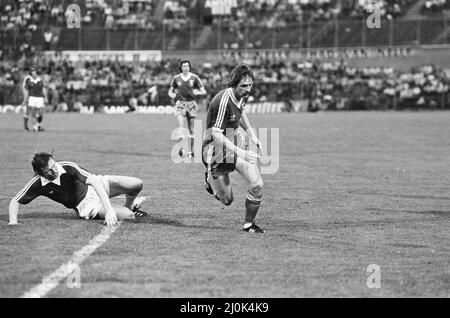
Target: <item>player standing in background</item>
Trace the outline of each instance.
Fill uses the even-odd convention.
[[[28,93],[28,103],[29,113],[32,119],[36,119],[36,122],[33,126],[33,131],[39,132],[45,129],[41,126],[45,109],[45,105],[47,102],[46,94],[43,81],[38,75],[36,69],[31,69],[30,73],[31,77],[26,79],[25,87]]]
[[[176,100],[176,113],[178,121],[178,128],[181,132],[184,126],[183,124],[184,120],[183,117],[186,117],[187,121],[187,125],[190,133],[187,137],[191,139],[190,146],[192,150],[186,153],[183,148],[180,149],[179,156],[193,156],[194,141],[193,128],[193,119],[197,116],[198,108],[196,97],[202,95],[206,95],[206,91],[202,82],[198,76],[191,72],[191,63],[187,60],[182,60],[179,66],[179,73],[171,81],[168,93],[169,97]],[[180,131],[178,137],[179,139],[183,138]]]
[[[240,64],[231,71],[227,88],[216,94],[211,101],[208,109],[206,122],[207,128],[202,146],[202,160],[207,169],[205,173],[205,187],[208,192],[225,205],[230,205],[233,200],[233,194],[229,174],[235,170],[247,181],[249,187],[246,196],[245,206],[246,210],[243,230],[252,233],[265,233],[262,229],[255,224],[255,218],[261,203],[263,182],[257,163],[259,155],[246,149],[243,136],[237,131],[240,125],[249,135],[251,142],[255,144],[262,154],[261,144],[252,128],[244,111],[254,80],[254,76],[251,70],[245,64]],[[210,183],[210,175],[212,175],[213,188]]]
[[[24,78],[22,83],[22,87],[23,99],[22,106],[24,110],[24,116],[23,114],[24,124],[24,129],[27,131],[29,131],[28,122],[29,118],[30,110],[28,106],[28,91],[26,87],[27,80],[32,78],[29,72]]]

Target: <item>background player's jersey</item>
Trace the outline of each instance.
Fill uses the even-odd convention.
[[[43,80],[40,78],[33,79],[32,77],[31,77],[26,80],[26,84],[25,84],[27,91],[28,89],[29,96],[36,97],[44,97],[43,93],[43,89],[44,85],[43,84]]]
[[[206,130],[203,142],[203,145],[209,144],[213,141],[212,136],[212,130],[219,129],[230,141],[234,142],[235,131],[239,127],[239,123],[247,101],[247,98],[241,98],[240,102],[236,98],[231,87],[219,92],[212,100],[209,106],[206,121]]]
[[[171,87],[178,90],[177,99],[181,101],[196,101],[195,96],[193,92],[194,89],[199,89],[203,87],[203,84],[198,76],[190,72],[186,80],[183,77],[181,72],[173,78],[170,84],[170,88]]]
[[[30,180],[24,188],[16,195],[14,199],[21,204],[27,204],[39,196],[45,196],[52,200],[62,204],[68,208],[74,209],[84,198],[88,190],[88,186],[86,183],[87,177],[91,174],[80,167],[75,163],[67,161],[57,162],[66,172],[60,173],[59,180],[59,185],[54,182],[49,182],[44,178],[37,176]]]

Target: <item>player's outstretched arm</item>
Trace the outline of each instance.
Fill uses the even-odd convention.
[[[19,210],[19,208],[20,204],[13,198],[10,203],[9,206],[9,225],[16,225],[18,224],[17,217]]]
[[[114,225],[117,221],[117,217],[116,213],[112,207],[111,203],[107,194],[101,182],[99,177],[95,175],[90,175],[86,180],[86,184],[91,185],[94,189],[99,197],[105,210],[105,221],[107,225]]]

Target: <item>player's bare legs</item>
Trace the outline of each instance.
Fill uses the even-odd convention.
[[[133,208],[133,204],[137,196],[141,191],[143,187],[143,183],[140,179],[132,177],[124,176],[108,175],[109,187],[109,197],[115,197],[122,194],[125,194],[126,198],[125,202],[124,207],[130,210]]]
[[[215,191],[216,189],[215,197],[219,200],[225,205],[230,206],[234,199],[230,179],[228,174],[223,174],[212,178],[214,187]]]
[[[29,119],[30,115],[29,117],[29,111],[30,113],[28,106],[25,106],[25,110],[23,118],[24,122],[24,129],[27,131],[29,131],[28,123]]]
[[[32,107],[28,106],[29,110],[28,118],[30,121],[31,126],[34,131],[35,128],[37,123],[36,119],[37,115],[37,109],[34,107]],[[28,124],[28,119],[27,122]]]
[[[184,130],[185,132],[184,125],[184,119],[186,115],[186,111],[180,101],[178,101],[175,106],[176,108],[176,113],[178,125],[178,128],[177,139],[180,140],[184,138]]]
[[[179,112],[177,116],[178,122],[179,127],[178,128],[177,139],[180,140],[186,137],[191,140],[190,141],[189,145],[190,147],[190,151],[185,151],[184,147],[180,149],[179,154],[180,156],[184,157],[185,155],[189,156],[193,156],[194,143],[193,126],[193,120],[195,117],[190,114],[188,110],[183,110],[183,112]],[[188,129],[184,128],[184,120],[186,118],[187,124],[187,128]]]
[[[27,131],[29,131],[28,123],[30,114],[30,109],[28,106],[28,95],[26,94],[24,94],[24,98],[22,104],[22,105],[24,108],[24,113],[23,117],[24,123],[24,129]]]
[[[44,131],[44,130],[41,125],[41,122],[42,124],[45,109],[46,108],[42,107],[37,109],[36,110],[37,131]]]
[[[117,219],[120,220],[127,219],[125,220],[135,219],[135,215],[131,210],[126,207],[114,204],[112,204],[112,206],[117,215]],[[103,207],[102,206],[98,213],[98,216],[103,219],[105,218],[106,213]]]
[[[259,209],[262,197],[263,180],[260,174],[259,169],[257,164],[250,163],[240,158],[237,158],[236,169],[247,182],[249,186],[248,191],[246,195],[246,204],[245,225],[253,222]]]
[[[190,134],[193,135],[193,121],[195,118],[195,116],[192,116],[188,111],[186,115],[187,125],[188,129]]]
[[[195,117],[196,116],[192,116],[188,111],[186,114],[187,124],[189,132],[190,144],[190,154],[193,155],[194,145],[194,135],[193,124]]]

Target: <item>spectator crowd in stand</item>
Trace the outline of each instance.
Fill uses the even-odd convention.
[[[176,40],[177,34],[170,33],[194,26],[200,28],[204,25],[221,25],[227,32],[227,36],[235,38],[237,44],[244,41],[246,28],[259,28],[254,33],[256,40],[249,43],[254,47],[260,47],[260,39],[257,35],[261,32],[302,24],[303,26],[311,21],[329,21],[335,17],[345,21],[352,18],[359,19],[378,9],[383,19],[395,18],[404,15],[415,2],[415,0],[242,0],[226,1],[233,4],[230,14],[219,17],[212,15],[211,5],[222,1],[204,0],[75,0],[69,2],[62,0],[3,0],[0,9],[0,57],[7,56],[16,59],[24,55],[30,56],[37,50],[48,49],[53,50],[64,49],[64,34],[60,31],[66,28],[68,19],[73,13],[69,8],[68,4],[80,5],[80,22],[86,33],[97,32],[97,28],[107,29],[113,32],[122,29],[134,31],[134,29],[161,32],[165,28],[166,44]],[[449,0],[429,0],[424,3],[424,11],[431,13],[441,13],[450,7]],[[117,32],[117,36],[123,37],[124,33]],[[303,33],[302,40],[306,37]]]
[[[449,12],[450,10],[450,0],[428,0],[423,4],[422,11],[427,14],[434,13]]]
[[[12,62],[4,62],[0,68],[0,103],[19,104],[21,99],[20,84],[26,70],[32,67],[40,68],[51,93],[51,103],[56,110],[61,103],[63,108],[73,109],[74,105],[87,104],[96,105],[127,104],[131,98],[141,104],[156,103],[169,104],[166,92],[169,80],[176,72],[177,61],[166,60],[160,63],[128,63],[113,61],[87,61],[73,62],[61,57],[47,58],[39,57],[39,49],[58,50],[58,28],[65,26],[68,13],[66,1],[60,0],[3,0],[0,9],[0,58]],[[369,105],[417,105],[422,106],[445,105],[449,101],[434,96],[448,96],[449,71],[432,68],[424,68],[401,74],[389,68],[352,68],[341,62],[331,63],[306,61],[301,63],[262,58],[254,62],[253,68],[260,83],[255,87],[254,96],[255,101],[270,101],[302,99],[332,103],[338,98],[353,100],[363,108]],[[311,20],[329,20],[336,16],[340,18],[362,17],[378,8],[383,18],[393,18],[403,15],[414,4],[414,0],[235,0],[231,14],[219,20],[228,25],[231,31],[236,33],[236,38],[243,38],[244,26],[255,26],[263,30]],[[154,16],[157,5],[162,3],[156,0],[91,0],[81,1],[75,0],[71,2],[80,5],[82,26],[103,27],[114,30],[123,26],[133,26],[144,29],[154,29],[158,27]],[[213,1],[166,0],[162,4],[161,21],[175,31],[184,27],[191,20],[201,23],[218,23],[208,7]],[[197,71],[212,95],[222,88],[224,79],[234,61],[224,61],[214,65],[197,65]],[[441,12],[449,8],[449,0],[429,0],[424,3],[424,9],[428,12]],[[32,40],[37,32],[41,32],[42,47],[36,49]],[[159,94],[144,94],[149,87],[159,87]],[[382,102],[384,97],[389,103]]]
[[[375,9],[378,9],[382,18],[394,18],[400,16],[405,13],[406,9],[413,4],[416,0],[344,0],[340,1],[336,0],[278,0],[236,0],[236,7],[232,9],[231,15],[221,19],[221,23],[227,23],[236,28],[240,28],[247,25],[251,27],[255,26],[269,28],[280,28],[285,27],[290,24],[296,24],[309,21],[326,20],[330,20],[336,17],[344,19],[349,18],[360,18],[374,12]]]
[[[249,61],[257,79],[251,99],[252,102],[304,100],[310,100],[313,108],[316,102],[326,108],[336,108],[343,100],[349,102],[353,108],[441,107],[450,107],[449,102],[450,69],[441,70],[431,66],[427,66],[400,73],[389,67],[370,67],[358,68],[347,66],[344,61],[326,62],[290,62],[285,59],[260,59]],[[177,73],[178,60],[166,60],[150,63],[109,61],[109,60],[73,62],[60,56],[51,58],[47,57],[35,58],[32,65],[41,70],[41,74],[50,92],[50,109],[73,109],[83,105],[92,105],[97,108],[103,105],[127,105],[132,97],[141,105],[168,105],[172,103],[167,94],[170,78]],[[13,63],[4,64],[0,68],[0,78],[1,104],[20,104],[22,98],[20,87],[21,82],[26,73],[27,65],[22,68]],[[231,60],[213,64],[195,65],[195,71],[201,78],[208,92],[208,98],[223,88],[226,77],[235,62]],[[147,94],[149,87],[158,87],[158,93]]]
[[[80,6],[80,24],[86,28],[91,27],[104,28],[114,30],[124,27],[126,28],[133,27],[140,29],[152,30],[156,28],[153,13],[156,0],[138,0],[134,1],[120,0],[74,0],[69,2],[61,0],[2,0],[0,8],[0,49],[4,54],[14,58],[24,55],[30,56],[36,49],[32,43],[41,43],[39,49],[58,49],[59,30],[67,26],[67,20],[75,13],[69,9],[69,4],[74,4]]]
[[[288,24],[311,20],[330,20],[336,15],[343,18],[350,17],[359,17],[371,12],[376,8],[380,9],[381,14],[384,18],[389,15],[393,17],[402,15],[416,0],[270,0],[235,0],[230,16],[223,17],[232,24],[269,27],[267,28],[282,27]],[[79,5],[81,12],[81,21],[85,27],[91,26],[112,28],[129,25],[135,25],[144,29],[154,29],[156,21],[161,18],[166,20],[168,24],[178,22],[184,24],[191,19],[197,22],[211,21],[211,9],[207,6],[208,0],[170,0],[164,1],[162,17],[154,17],[157,0],[88,0],[84,1],[74,0],[69,3]],[[62,0],[3,0],[0,9],[0,28],[5,31],[17,28],[33,32],[40,27],[63,27],[66,23],[66,18],[70,14],[67,2]],[[423,7],[432,10],[444,9],[449,7],[449,0],[428,0]]]
[[[80,18],[82,23],[86,26],[94,26],[101,27],[106,26],[137,25],[143,28],[153,27],[152,22],[155,0],[138,0],[134,1],[120,0],[84,0],[86,1],[74,0],[69,2],[61,0],[2,0],[2,5],[0,9],[1,16],[0,27],[10,30],[16,26],[29,28],[31,30],[36,30],[38,26],[53,27],[62,27],[66,25],[66,17],[70,15],[69,4],[74,4],[80,6]]]

